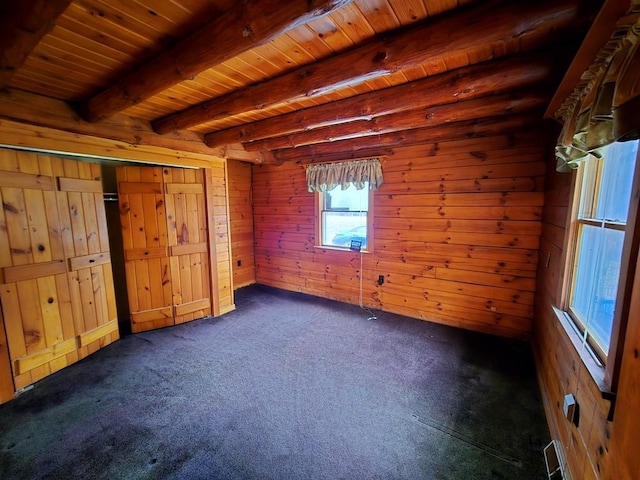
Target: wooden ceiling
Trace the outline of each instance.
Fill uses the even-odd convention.
[[[598,2],[569,0],[507,1],[458,0],[179,0],[16,0],[0,5],[0,117],[70,131],[257,162],[354,157],[390,152],[395,145],[446,136],[443,125],[458,121],[460,136],[487,135],[497,128],[521,128],[541,116],[600,4]]]

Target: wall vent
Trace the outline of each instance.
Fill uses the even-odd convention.
[[[552,440],[544,449],[543,451],[549,480],[571,480],[569,475],[566,469],[566,465],[563,456],[560,442],[556,440]]]

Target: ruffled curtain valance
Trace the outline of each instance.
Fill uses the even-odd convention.
[[[370,190],[376,190],[383,182],[382,168],[378,158],[363,160],[309,165],[306,170],[306,176],[309,192],[323,192],[333,190],[336,186],[340,185],[342,190],[347,189],[350,185],[354,185],[359,191],[364,188],[367,181]]]
[[[577,168],[580,162],[590,158],[601,158],[604,147],[614,142],[632,140],[640,138],[640,44],[640,4],[635,0],[629,14],[622,18],[608,43],[603,47],[590,67],[582,76],[572,95],[567,99],[556,113],[556,117],[563,121],[563,128],[556,147],[557,171],[567,172]]]

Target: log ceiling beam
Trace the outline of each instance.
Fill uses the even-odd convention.
[[[246,51],[266,43],[289,30],[326,15],[353,1],[351,0],[289,0],[285,2],[278,0],[245,0],[209,24],[199,29],[147,63],[140,66],[120,79],[113,85],[82,103],[78,108],[88,121],[98,121],[136,104],[182,81],[192,79],[198,74]]]
[[[574,25],[581,18],[577,2],[570,0],[545,0],[541,2],[491,2],[465,9],[462,13],[449,14],[377,37],[343,53],[311,64],[270,80],[243,88],[152,122],[153,127],[159,134],[182,129],[244,112],[263,109],[286,101],[324,94],[333,90],[384,76],[397,71],[454,56],[466,55],[472,52],[475,61],[485,61],[495,57],[495,44],[514,42],[525,43],[529,46],[540,43],[553,31]]]
[[[367,137],[299,147],[273,151],[275,161],[280,162],[315,159],[329,155],[338,158],[363,157],[362,152],[415,144],[440,142],[506,134],[526,130],[542,121],[543,110],[539,112],[506,116],[495,118],[484,118],[480,120],[470,120],[432,127],[415,129],[385,134],[373,137]]]
[[[66,9],[72,0],[13,0],[0,3],[0,88],[7,86],[12,76],[23,64],[29,54],[46,34],[54,27],[57,19]]]
[[[538,88],[531,90],[490,96],[432,107],[422,108],[376,117],[368,121],[358,121],[296,133],[289,135],[245,144],[246,150],[277,150],[301,146],[383,134],[418,128],[433,127],[450,123],[526,112],[545,108],[554,92],[551,88]]]
[[[288,160],[302,163],[335,162],[349,160],[358,160],[376,157],[392,157],[395,153],[396,149],[393,147],[374,147],[370,148],[367,148],[336,151],[321,153],[316,153],[309,157],[305,157],[290,159]],[[282,165],[285,161],[274,156],[275,161],[272,163],[275,165]]]
[[[234,127],[205,135],[205,142],[211,147],[240,142],[248,146],[250,142],[307,130],[316,127],[370,119],[378,116],[392,114],[410,109],[423,108],[465,100],[546,82],[557,78],[558,74],[557,68],[548,61],[548,55],[530,54],[466,67],[435,76],[321,105]]]
[[[214,157],[240,160],[255,163],[274,163],[271,154],[264,155],[259,151],[247,152],[241,144],[222,148],[209,148],[204,144],[202,135],[189,131],[172,132],[168,135],[160,135],[154,132],[148,121],[118,114],[99,123],[90,123],[83,120],[66,102],[48,97],[13,89],[0,89],[0,118],[29,125],[44,127],[77,134],[124,142],[132,146],[145,146],[158,147],[178,157],[183,156],[183,152]]]

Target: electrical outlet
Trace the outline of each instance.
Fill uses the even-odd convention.
[[[385,280],[384,275],[379,275],[378,280],[378,285],[383,285]]]
[[[575,398],[573,394],[568,394],[564,396],[563,408],[563,412],[568,420],[574,424],[576,420],[576,411],[577,403]]]

